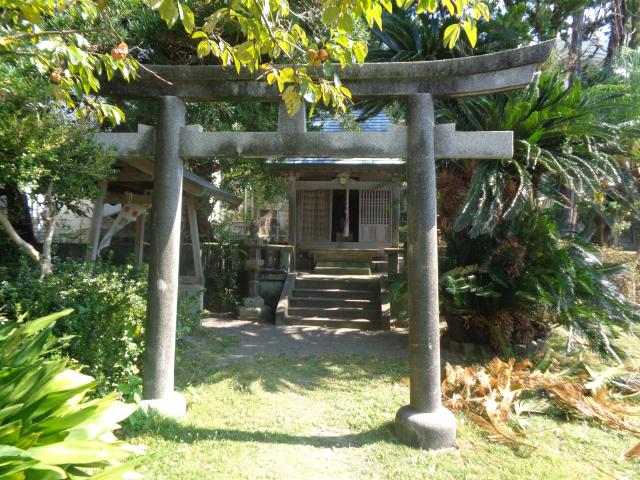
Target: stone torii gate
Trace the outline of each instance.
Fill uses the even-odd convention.
[[[219,156],[261,158],[286,157],[376,158],[405,157],[407,171],[410,403],[399,410],[396,416],[396,433],[406,443],[426,449],[448,448],[455,444],[456,428],[454,415],[441,406],[436,205],[436,158],[486,159],[511,157],[513,153],[513,132],[457,132],[454,125],[435,125],[433,99],[479,95],[521,88],[530,83],[538,65],[549,57],[554,42],[545,42],[538,45],[486,55],[438,61],[401,63],[375,63],[348,67],[339,71],[340,79],[356,98],[399,99],[407,103],[407,126],[388,132],[306,132],[304,108],[290,118],[281,103],[277,133],[203,132],[199,125],[185,126],[185,101],[281,101],[277,89],[247,72],[236,73],[218,66],[149,66],[158,76],[144,73],[138,81],[131,83],[117,81],[104,85],[103,93],[120,98],[156,99],[159,104],[158,122],[152,135],[147,129],[137,134],[101,134],[99,141],[116,148],[115,155],[153,157],[156,165],[146,336],[144,375],[144,397],[150,406],[169,413],[182,413],[185,409],[184,401],[174,390],[175,339],[183,168],[182,158]],[[312,75],[321,76],[321,69],[308,69]]]

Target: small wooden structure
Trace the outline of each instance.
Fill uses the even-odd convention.
[[[86,254],[86,261],[95,262],[99,253],[100,235],[102,228],[104,203],[119,204],[153,205],[152,195],[154,183],[155,165],[152,159],[127,157],[118,160],[115,166],[118,173],[111,179],[100,182],[100,193],[95,199]],[[211,183],[187,170],[184,170],[183,191],[191,242],[194,274],[180,277],[181,288],[194,291],[203,289],[204,281],[196,206],[196,199],[200,197],[214,198],[226,202],[235,207],[240,204],[241,199],[217,187]],[[144,236],[147,214],[143,213],[136,218],[134,248],[134,255],[137,266],[142,263],[144,251]],[[138,125],[138,132],[144,132],[148,127]]]

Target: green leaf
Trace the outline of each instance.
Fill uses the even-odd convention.
[[[32,447],[26,451],[29,455],[43,463],[51,465],[82,464],[93,464],[111,459],[124,459],[130,455],[128,452],[116,446],[97,441],[64,441],[44,446]]]
[[[74,310],[71,308],[69,308],[56,313],[45,316],[28,322],[21,327],[21,334],[26,336],[31,335],[51,325],[59,319],[66,316],[70,315]]]
[[[353,19],[351,15],[343,15],[338,18],[337,25],[338,29],[345,33],[351,33],[353,30],[354,24]]]
[[[0,458],[9,457],[18,458],[22,457],[23,458],[32,458],[27,452],[21,449],[8,445],[0,444]]]
[[[441,0],[441,2],[448,10],[450,15],[452,15],[452,16],[456,14],[456,6],[453,0]],[[462,0],[457,0],[460,1]]]
[[[445,29],[444,36],[444,43],[448,48],[452,49],[455,45],[460,35],[460,24],[457,23],[450,25]]]
[[[179,18],[178,9],[175,4],[174,0],[163,0],[159,5],[158,10],[161,17],[167,24],[171,28]]]
[[[340,45],[346,48],[350,48],[352,45],[352,40],[346,36],[339,36],[334,38],[334,41]]]
[[[479,2],[476,6],[485,20],[488,21],[490,20],[490,10],[488,6],[485,2]]]
[[[182,19],[182,23],[185,30],[189,33],[193,32],[195,25],[195,18],[193,12],[188,5],[181,3],[177,3],[180,11],[180,18]]]
[[[340,8],[335,6],[331,6],[324,9],[322,13],[322,20],[325,25],[330,26],[335,23],[340,15]]]
[[[302,102],[300,95],[296,88],[293,86],[288,86],[282,94],[282,98],[285,104],[289,116],[295,115],[299,110],[301,108]]]
[[[417,13],[422,13],[426,11],[430,13],[434,13],[438,6],[438,1],[436,0],[419,0],[418,2]]]
[[[50,325],[43,330],[15,356],[11,365],[12,367],[16,367],[26,363],[32,363],[43,351],[48,342],[50,341],[53,325]]]
[[[204,40],[200,42],[199,41],[197,48],[197,55],[199,58],[203,58],[211,53],[211,49],[210,44],[208,40]]]
[[[121,465],[111,468],[106,469],[91,476],[91,480],[116,480],[123,479],[130,480],[141,479],[145,476],[134,472],[134,468],[142,462],[143,458],[136,458],[138,459],[131,460]]]
[[[368,48],[365,42],[355,42],[353,46],[353,51],[356,57],[356,61],[359,63],[364,63],[368,53]]]
[[[478,35],[477,26],[473,23],[469,21],[468,21],[463,23],[463,28],[465,32],[470,43],[471,47],[475,47],[477,42],[477,33]]]

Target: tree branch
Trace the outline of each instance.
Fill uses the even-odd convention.
[[[29,258],[36,262],[40,263],[40,253],[30,244],[21,238],[19,234],[16,232],[8,218],[2,210],[0,210],[0,224],[8,235],[9,239],[25,252]]]
[[[111,30],[104,28],[96,28],[94,29],[83,29],[61,30],[53,30],[37,32],[27,32],[11,36],[3,37],[4,39],[8,39],[12,42],[19,41],[25,39],[29,39],[50,36],[66,36],[76,34],[92,33],[101,32],[107,32]]]

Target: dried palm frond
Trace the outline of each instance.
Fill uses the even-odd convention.
[[[525,370],[531,367],[531,361],[517,362],[513,359],[503,363],[499,358],[495,358],[485,366],[454,367],[449,364],[445,365],[444,379],[442,389],[445,398],[445,404],[454,411],[464,411],[468,414],[469,418],[488,434],[490,439],[499,443],[515,446],[533,447],[535,446],[516,438],[526,433],[519,419],[520,412],[514,405],[522,392],[521,386]],[[519,432],[514,431],[511,427],[512,422],[518,427]]]
[[[628,458],[640,457],[640,443],[637,443],[629,449],[623,454],[623,457]]]
[[[585,364],[584,367],[591,377],[591,380],[583,386],[594,393],[603,388],[614,378],[625,372],[625,367],[619,366],[611,367],[604,370],[598,371]]]
[[[541,380],[546,390],[557,398],[556,402],[561,406],[567,407],[572,410],[587,418],[599,420],[604,424],[613,428],[624,430],[640,435],[640,430],[626,422],[624,417],[629,415],[629,411],[618,405],[614,405],[607,401],[608,391],[605,389],[598,390],[594,396],[588,396],[584,394],[584,387],[579,385],[545,378]]]
[[[640,435],[640,429],[627,421],[628,417],[640,415],[640,410],[618,401],[609,388],[604,387],[606,381],[619,373],[611,369],[599,372],[579,364],[559,374],[544,373],[534,369],[531,360],[516,362],[513,358],[505,362],[496,357],[487,364],[459,367],[445,364],[442,387],[445,406],[454,411],[461,411],[480,428],[488,434],[490,440],[512,446],[532,448],[536,445],[525,441],[521,438],[536,432],[528,430],[521,416],[526,413],[544,413],[550,404],[581,417],[596,420],[609,427]],[[629,451],[629,456],[640,456],[640,444]],[[544,398],[522,398],[526,394],[534,394]]]
[[[488,420],[480,415],[470,412],[467,415],[472,421],[488,434],[489,439],[495,442],[512,446],[518,446],[530,448],[535,448],[535,445],[519,440],[514,433],[502,423]]]
[[[622,393],[628,397],[640,396],[640,374],[627,374],[614,378],[610,380],[610,384]]]

